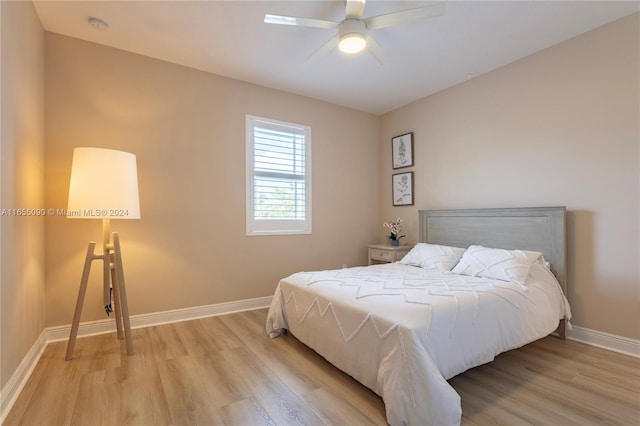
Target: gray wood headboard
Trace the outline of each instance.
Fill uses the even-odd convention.
[[[549,263],[563,290],[566,295],[566,264],[565,207],[539,207],[533,208],[468,209],[460,210],[419,210],[419,241],[424,242],[465,248],[471,245],[481,245],[494,248],[529,250],[542,252]]]

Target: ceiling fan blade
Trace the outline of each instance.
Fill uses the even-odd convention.
[[[365,38],[367,45],[366,45],[369,52],[381,65],[387,60],[387,56],[384,50],[377,42],[374,38],[367,34]]]
[[[365,5],[365,0],[347,0],[346,4],[346,8],[345,19],[362,19],[363,14]]]
[[[318,58],[319,58],[337,47],[339,40],[337,36],[334,36],[314,52],[310,56],[305,59],[304,63],[312,63]]]
[[[443,15],[445,4],[442,3],[432,5],[381,15],[375,16],[364,19],[367,29],[368,30],[372,30],[396,25],[405,24],[421,20],[437,17]]]
[[[295,17],[285,16],[266,14],[264,20],[265,23],[285,25],[300,26],[317,28],[328,29],[334,29],[338,27],[339,23],[335,22],[315,19]]]

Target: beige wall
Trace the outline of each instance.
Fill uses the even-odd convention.
[[[279,279],[296,271],[366,263],[366,245],[376,239],[378,230],[378,159],[379,117],[307,98],[273,90],[58,35],[46,33],[46,206],[65,209],[73,147],[90,146],[124,150],[137,154],[142,220],[112,220],[112,229],[121,233],[130,310],[133,315],[272,295]],[[246,237],[245,232],[245,113],[312,126],[313,193],[313,235]],[[48,217],[46,230],[47,326],[70,324],[87,241],[101,239],[101,222]],[[82,321],[104,318],[100,297],[100,271],[95,267]]]
[[[427,209],[544,206],[565,205],[568,210],[568,296],[572,306],[575,325],[636,339],[640,338],[640,247],[639,102],[639,15],[635,14],[533,55],[517,62],[401,108],[383,116],[380,143],[381,210],[387,219],[400,216],[407,221],[412,243],[417,239],[417,210]],[[415,206],[391,208],[391,192],[390,137],[410,131],[415,132],[415,165],[412,169],[415,173]]]
[[[1,13],[1,91],[2,95],[0,156],[1,160],[1,209],[41,208],[44,203],[44,184],[43,180],[44,158],[44,34],[31,2],[4,2],[0,3]],[[0,384],[3,388],[19,364],[43,331],[45,322],[44,239],[44,220],[40,218],[15,217],[3,215],[1,219],[1,257],[0,288],[1,356]]]

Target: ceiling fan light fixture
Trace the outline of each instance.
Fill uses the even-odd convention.
[[[358,53],[363,50],[366,46],[366,41],[363,35],[358,33],[352,33],[350,34],[346,34],[341,37],[338,46],[340,50],[345,53],[352,54]]]
[[[444,12],[445,3],[440,3],[363,18],[364,9],[366,0],[346,0],[345,19],[340,22],[309,18],[303,18],[266,14],[263,22],[272,24],[289,25],[326,29],[337,29],[337,36],[333,37],[311,55],[307,60],[314,56],[325,53],[333,49],[337,46],[341,52],[348,54],[355,54],[365,49],[382,65],[385,51],[367,31],[405,24],[441,16]]]
[[[361,19],[346,19],[339,25],[338,30],[339,42],[338,46],[340,51],[351,54],[357,53],[363,50],[366,46],[365,34],[366,32],[366,25]]]

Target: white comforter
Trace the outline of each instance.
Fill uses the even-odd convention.
[[[286,329],[337,367],[349,374],[381,396],[385,402],[387,421],[392,425],[453,425],[461,422],[460,397],[446,380],[472,367],[489,362],[499,353],[518,347],[547,335],[556,329],[559,319],[570,318],[569,307],[557,281],[541,262],[535,264],[525,285],[422,269],[397,263],[336,270],[296,273],[279,282],[267,318],[267,333],[274,338]]]

